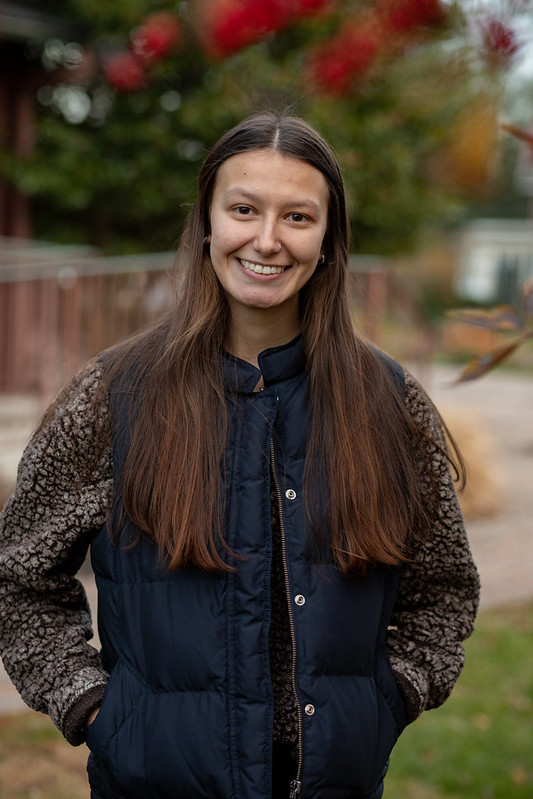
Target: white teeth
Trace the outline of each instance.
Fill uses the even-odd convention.
[[[250,271],[260,274],[278,274],[284,271],[284,267],[270,266],[266,266],[250,262],[244,259],[238,259],[244,268]]]

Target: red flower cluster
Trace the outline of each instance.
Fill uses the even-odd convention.
[[[316,51],[309,62],[310,77],[315,86],[334,94],[343,94],[356,78],[361,79],[369,72],[382,46],[382,38],[379,29],[371,18],[364,23],[357,23],[351,22],[345,25],[338,34],[323,47]]]
[[[499,67],[508,65],[519,48],[519,43],[517,40],[515,31],[505,23],[495,17],[490,17],[480,23],[482,44],[482,50],[489,63]]]
[[[285,26],[287,22],[287,6],[283,0],[270,0],[260,3],[255,0],[239,0],[231,3],[220,3],[213,13],[210,34],[210,49],[212,54],[222,56],[231,54],[275,31]]]
[[[174,14],[167,12],[150,14],[144,21],[141,26],[134,31],[130,38],[130,49],[110,57],[103,66],[104,77],[109,84],[119,91],[137,91],[145,84],[149,67],[169,54],[180,42],[182,38],[182,29],[181,24]]]
[[[443,22],[446,17],[446,11],[441,0],[382,0],[377,7],[377,13],[384,27],[397,33],[409,32],[418,27],[434,26]]]
[[[209,9],[207,16],[207,32],[204,37],[205,47],[209,54],[216,57],[224,57],[234,53],[274,32],[284,29],[303,16],[308,16],[322,11],[329,4],[329,0],[260,0],[215,0]]]
[[[291,4],[293,11],[293,16],[296,17],[304,15],[305,16],[324,12],[330,4],[329,0],[292,0]]]
[[[132,51],[146,63],[152,63],[166,56],[180,41],[182,37],[182,28],[180,22],[174,14],[165,12],[151,14],[137,30],[131,36]]]
[[[145,81],[145,70],[143,65],[139,58],[130,51],[125,51],[110,57],[105,63],[103,67],[104,77],[107,83],[119,91],[136,91],[140,89]]]
[[[397,48],[399,42],[403,46],[407,38],[415,34],[422,27],[439,25],[446,17],[446,12],[440,0],[380,0],[373,11],[351,20],[342,27],[338,34],[312,56],[310,63],[311,80],[321,89],[334,94],[342,94],[348,91],[353,83],[366,77],[379,55],[392,52]]]

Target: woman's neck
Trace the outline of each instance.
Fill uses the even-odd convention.
[[[245,309],[240,308],[238,313],[232,313],[228,338],[226,345],[228,351],[240,358],[258,366],[258,355],[266,349],[282,345],[290,341],[297,336],[300,330],[298,314],[282,312],[282,309],[259,309],[255,308]]]

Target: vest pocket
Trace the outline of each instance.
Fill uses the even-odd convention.
[[[154,690],[133,669],[128,661],[120,660],[112,671],[99,713],[88,729],[87,744],[93,754],[92,765],[95,796],[103,799],[173,799],[177,797],[203,799],[232,796],[234,791],[229,749],[226,694],[215,687],[211,690]]]
[[[96,759],[91,751],[88,759],[87,768],[88,779],[91,791],[91,799],[126,799],[123,793],[113,787],[114,781],[109,773],[102,763],[96,760]]]
[[[378,690],[387,705],[396,725],[398,737],[407,724],[407,715],[405,703],[394,674],[386,651],[382,650],[378,654],[376,661],[375,672],[375,681]]]
[[[87,745],[98,761],[102,762],[112,775],[116,775],[116,737],[121,728],[128,720],[142,696],[148,693],[148,689],[138,678],[124,660],[119,660],[113,669],[107,684],[100,711],[87,731]]]

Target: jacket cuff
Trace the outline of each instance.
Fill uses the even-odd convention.
[[[390,658],[392,668],[399,688],[405,702],[407,719],[407,724],[411,723],[418,718],[427,706],[429,687],[427,678],[423,671],[415,668],[410,664],[391,655]]]
[[[69,743],[79,746],[85,739],[85,723],[90,712],[101,702],[108,679],[108,674],[100,667],[87,666],[78,671],[74,671],[70,676],[68,682],[58,679],[57,688],[49,695],[47,711],[50,717]]]
[[[101,705],[105,691],[106,683],[101,683],[91,687],[84,693],[78,697],[65,714],[63,719],[61,731],[68,742],[74,746],[77,746],[85,742],[87,731],[87,720],[91,712]]]

